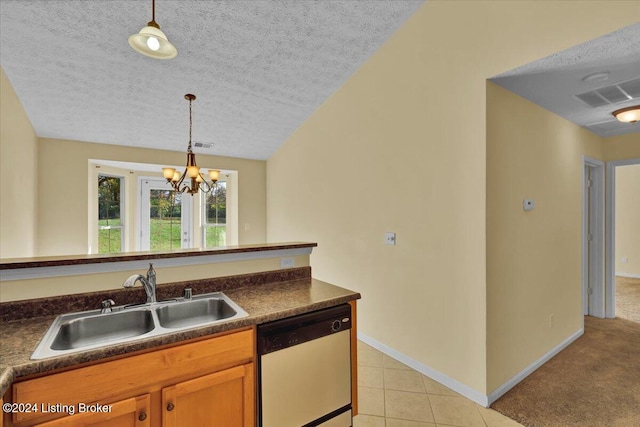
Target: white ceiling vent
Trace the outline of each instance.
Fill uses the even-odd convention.
[[[609,102],[601,96],[595,91],[590,91],[592,92],[588,92],[576,95],[576,97],[582,101],[590,107],[595,108],[600,107],[605,105],[609,105]]]
[[[597,90],[598,95],[599,94],[608,101],[612,104],[621,102],[626,101],[630,98],[618,87],[614,85]]]
[[[630,96],[635,99],[636,98],[640,98],[640,77],[635,79],[627,81],[623,83],[618,84],[619,87]]]
[[[608,86],[595,90],[576,95],[574,96],[590,107],[595,108],[603,106],[616,104],[628,101],[633,99],[640,98],[640,78],[637,78],[613,85]]]
[[[206,143],[198,142],[194,142],[194,147],[196,148],[211,149],[213,145],[212,143]]]

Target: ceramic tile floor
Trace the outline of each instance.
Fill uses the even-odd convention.
[[[354,418],[353,427],[513,427],[522,425],[497,412],[479,405],[364,343],[358,341],[358,375],[359,415]]]

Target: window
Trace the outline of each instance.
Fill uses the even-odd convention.
[[[227,199],[226,194],[227,187],[225,182],[218,181],[210,193],[204,194],[203,213],[203,237],[204,247],[210,247],[225,246],[227,241],[226,212],[226,203]]]
[[[113,253],[122,252],[123,248],[124,231],[122,222],[123,214],[122,198],[123,190],[123,178],[98,174],[98,253]]]

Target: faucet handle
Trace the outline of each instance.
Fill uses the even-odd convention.
[[[147,272],[147,279],[150,280],[152,279],[155,283],[156,273],[153,267],[153,263],[149,263],[149,268]]]
[[[115,303],[112,299],[107,299],[102,301],[101,302],[101,313],[108,313],[112,311],[112,306],[116,304]]]

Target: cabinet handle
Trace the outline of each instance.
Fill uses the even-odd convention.
[[[146,420],[147,416],[148,415],[144,412],[141,412],[138,417],[139,421],[143,421]]]
[[[167,411],[172,411],[174,408],[174,404],[172,403],[168,403],[167,407]]]

